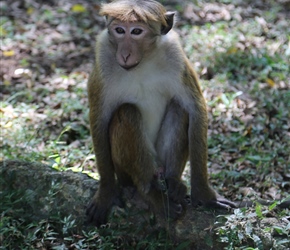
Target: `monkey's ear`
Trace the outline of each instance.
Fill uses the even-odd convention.
[[[114,19],[115,18],[113,18],[109,16],[105,16],[106,24],[106,26],[109,26]]]
[[[173,26],[174,22],[174,18],[175,12],[166,12],[166,19],[167,25],[165,26],[166,25],[162,25],[161,30],[161,35],[165,35],[166,34],[170,31]]]

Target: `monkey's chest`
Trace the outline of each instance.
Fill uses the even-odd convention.
[[[110,105],[112,112],[120,105],[124,103],[131,103],[135,105],[141,113],[144,136],[148,138],[150,142],[154,145],[157,138],[158,131],[159,131],[166,108],[168,101],[169,103],[170,97],[165,93],[166,91],[162,91],[159,85],[150,83],[143,84],[142,82],[141,84],[131,81],[134,83],[130,84],[121,82],[113,88],[108,91],[107,98],[105,98],[105,106]]]

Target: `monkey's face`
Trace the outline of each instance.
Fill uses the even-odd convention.
[[[123,68],[127,70],[131,69],[137,66],[142,60],[145,57],[152,51],[155,45],[157,35],[155,31],[146,24],[141,22],[122,22],[117,20],[113,20],[110,24],[108,28],[110,41],[115,49],[116,60],[119,65]]]

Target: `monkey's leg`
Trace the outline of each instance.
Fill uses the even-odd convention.
[[[123,185],[125,184],[127,178],[122,178],[129,175],[140,193],[149,203],[154,212],[164,217],[168,214],[167,211],[170,210],[171,217],[177,217],[180,209],[177,208],[175,203],[169,203],[170,209],[168,207],[167,196],[160,186],[156,174],[156,170],[160,168],[157,162],[153,145],[150,146],[150,142],[146,140],[146,136],[144,136],[142,118],[141,113],[134,104],[123,104],[118,108],[113,117],[110,126],[110,131],[111,153],[117,175]]]
[[[141,193],[148,193],[154,174],[154,157],[143,134],[143,127],[141,114],[135,105],[126,103],[121,105],[115,112],[110,124],[110,141],[112,158],[119,181],[122,185],[130,185],[132,181]]]
[[[184,203],[187,190],[186,186],[181,182],[181,176],[184,170],[188,156],[188,115],[186,111],[173,99],[168,106],[165,113],[159,133],[156,145],[158,155],[162,164],[165,168],[165,179],[167,186],[169,199],[179,204],[185,209],[185,205]]]

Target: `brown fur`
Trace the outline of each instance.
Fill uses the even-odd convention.
[[[181,179],[182,173],[189,157],[191,170],[191,200],[194,205],[200,204],[224,208],[235,207],[233,203],[219,196],[209,185],[207,169],[207,130],[208,126],[206,104],[201,91],[196,73],[191,66],[182,49],[176,32],[170,31],[173,23],[173,13],[167,13],[160,3],[151,0],[120,0],[103,6],[100,13],[114,19],[108,24],[108,29],[104,31],[98,36],[96,48],[96,64],[88,82],[88,93],[90,108],[90,125],[100,178],[99,188],[87,210],[88,220],[98,225],[105,224],[109,213],[113,205],[122,205],[120,186],[133,185],[148,203],[154,212],[163,219],[169,217],[175,219],[181,216],[185,212],[186,207],[184,202],[187,190]],[[134,30],[141,30],[140,34],[134,34]],[[150,22],[155,22],[153,30]]]
[[[167,25],[166,18],[165,14],[167,10],[159,3],[155,1],[149,0],[120,0],[118,1],[113,1],[112,3],[103,5],[100,11],[100,15],[108,16],[119,20],[123,22],[136,22],[140,21],[146,23],[152,22],[157,22],[163,25]]]

